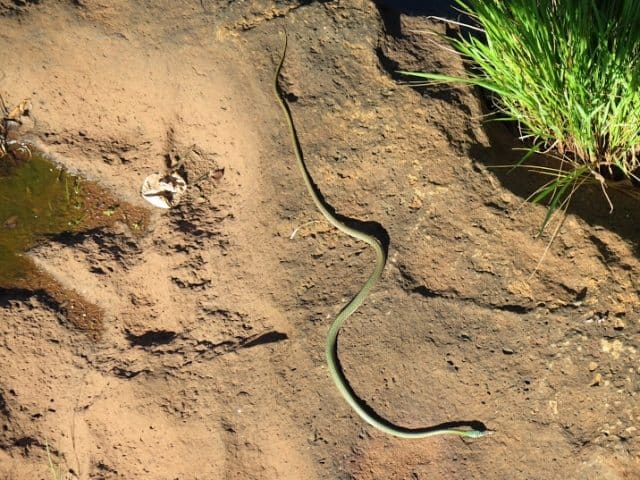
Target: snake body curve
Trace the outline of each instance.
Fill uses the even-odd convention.
[[[283,50],[274,75],[273,83],[274,93],[283,112],[289,130],[291,143],[295,154],[297,164],[302,174],[303,179],[316,207],[330,224],[342,232],[371,246],[375,253],[376,257],[374,270],[359,291],[350,302],[346,304],[338,314],[330,328],[327,336],[325,353],[330,374],[336,386],[343,397],[353,410],[366,422],[382,432],[401,438],[424,438],[439,435],[455,435],[463,437],[478,438],[491,432],[487,430],[446,428],[429,427],[413,429],[396,426],[378,415],[358,398],[349,383],[340,364],[337,351],[337,341],[339,332],[346,319],[356,311],[365,299],[382,274],[387,260],[386,252],[379,240],[373,236],[342,223],[327,209],[321,199],[305,163],[292,115],[284,98],[279,89],[278,80],[286,55],[287,45],[287,36],[285,32]]]

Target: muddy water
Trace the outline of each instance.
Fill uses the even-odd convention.
[[[40,243],[60,234],[107,229],[117,222],[125,224],[132,236],[145,232],[148,216],[147,210],[135,207],[119,200],[99,185],[74,175],[37,154],[28,159],[18,161],[8,154],[0,159],[0,293],[10,294],[12,290],[38,293],[54,304],[56,309],[71,324],[95,337],[100,336],[103,314],[102,310],[86,301],[78,292],[60,285],[54,277],[38,269],[26,252]]]
[[[11,287],[24,283],[30,269],[30,263],[22,254],[41,240],[49,236],[76,229],[81,225],[84,214],[83,209],[84,204],[80,179],[71,175],[62,169],[52,164],[37,154],[27,161],[17,162],[7,156],[0,160],[0,286]]]

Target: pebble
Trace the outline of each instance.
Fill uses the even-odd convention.
[[[596,374],[590,384],[591,387],[600,385],[600,384],[602,381],[602,376],[600,373],[596,373]]]
[[[588,366],[590,372],[592,372],[594,371],[598,368],[598,364],[596,362],[592,361],[591,361]]]
[[[423,203],[419,196],[415,194],[410,205],[409,204],[409,208],[413,210],[417,210],[421,208],[423,204]]]

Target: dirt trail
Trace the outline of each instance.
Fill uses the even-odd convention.
[[[532,277],[549,238],[534,239],[545,211],[522,201],[540,179],[507,175],[491,166],[515,160],[508,131],[481,126],[482,106],[475,92],[467,89],[416,90],[398,82],[391,73],[399,68],[463,72],[460,58],[435,45],[426,30],[444,31],[443,25],[382,10],[366,0],[280,4],[264,1],[46,2],[0,2],[0,48],[6,53],[0,80],[0,93],[13,104],[31,96],[33,112],[23,129],[54,159],[105,185],[122,199],[143,206],[138,190],[145,176],[181,160],[190,188],[179,208],[153,213],[149,231],[141,238],[123,226],[53,239],[30,254],[42,269],[107,312],[100,341],[94,342],[68,324],[58,308],[41,295],[0,293],[0,479],[50,479],[46,447],[68,479],[480,479],[640,479],[638,333],[639,305],[637,208],[620,196],[613,216],[584,196],[578,197],[561,233]],[[498,433],[475,442],[451,437],[408,442],[389,438],[367,427],[350,411],[333,386],[324,362],[324,337],[333,317],[373,267],[373,255],[366,247],[334,231],[320,219],[298,176],[284,123],[272,93],[272,76],[285,26],[291,43],[282,78],[312,173],[329,204],[347,217],[371,222],[371,228],[390,241],[389,264],[380,284],[340,335],[340,357],[355,389],[376,411],[403,426],[416,427],[451,421],[480,421]]]

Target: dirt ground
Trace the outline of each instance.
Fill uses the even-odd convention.
[[[640,281],[640,213],[636,201],[614,192],[615,212],[611,214],[597,187],[577,195],[559,236],[536,271],[550,236],[536,237],[545,209],[523,201],[542,182],[538,176],[495,167],[517,161],[512,135],[504,125],[483,125],[484,105],[477,92],[466,88],[411,88],[394,76],[397,69],[463,73],[462,61],[430,33],[448,30],[439,22],[385,10],[366,0],[285,2],[201,0],[114,1],[98,0],[0,1],[0,92],[10,105],[30,96],[33,107],[24,134],[64,166],[98,181],[124,200],[143,207],[139,192],[144,177],[181,158],[190,188],[180,206],[169,211],[153,210],[148,231],[139,237],[123,225],[55,238],[29,253],[43,271],[105,312],[98,340],[69,324],[61,307],[40,292],[0,291],[0,479],[53,479],[46,451],[64,479],[484,479],[640,479]],[[272,78],[285,27],[291,41],[281,83],[291,105],[309,167],[327,202],[343,215],[367,222],[389,245],[389,262],[380,284],[341,332],[339,354],[354,389],[377,412],[401,426],[418,427],[457,421],[480,422],[497,433],[474,441],[445,436],[411,442],[388,437],[362,423],[335,390],[324,360],[324,338],[332,319],[373,269],[373,252],[323,223],[300,180],[283,118],[272,94]]]

